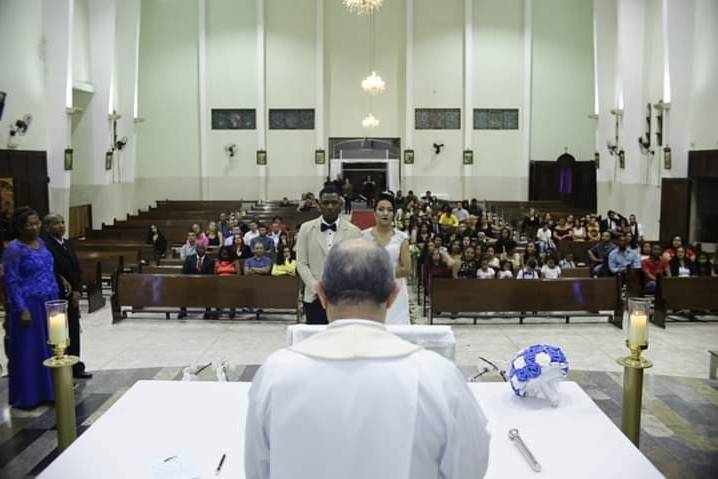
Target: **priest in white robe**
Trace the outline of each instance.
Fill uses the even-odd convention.
[[[245,470],[247,479],[397,479],[482,478],[486,472],[489,452],[489,437],[485,417],[457,367],[446,359],[387,332],[383,323],[387,309],[398,293],[393,276],[393,269],[386,250],[364,240],[350,240],[332,248],[326,260],[322,277],[315,288],[331,322],[327,330],[290,347],[273,353],[259,370],[251,387],[245,441]]]

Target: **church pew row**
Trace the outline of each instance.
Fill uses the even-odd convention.
[[[679,278],[659,277],[657,285],[652,322],[660,327],[665,328],[668,314],[672,311],[686,310],[718,312],[718,277],[697,277]]]
[[[295,314],[297,323],[300,319],[300,308],[297,278],[262,276],[224,276],[145,274],[119,274],[112,298],[113,323],[128,317],[126,307],[131,311],[141,308],[161,308],[153,311],[169,313],[181,308],[232,308],[236,309],[245,308],[262,309],[264,314],[286,313],[290,312]]]
[[[590,268],[586,267],[579,267],[577,268],[566,268],[561,270],[561,278],[591,278],[591,273]]]
[[[600,315],[608,316],[610,324],[621,328],[623,306],[620,280],[616,278],[569,278],[554,280],[491,280],[469,279],[456,280],[452,279],[435,278],[431,281],[430,292],[431,304],[429,310],[429,323],[433,324],[434,318],[449,313],[453,316],[473,317],[475,325],[478,319],[492,317],[518,317],[521,325],[525,317],[540,317],[555,316],[564,317],[568,324],[570,316],[585,315],[596,316]]]
[[[210,209],[185,209],[163,208],[151,209],[147,211],[141,211],[136,215],[130,216],[136,218],[181,218],[185,215],[189,215],[193,217],[208,218],[218,218],[220,213],[236,213],[236,210]],[[238,210],[245,213],[241,216],[253,215],[262,216],[273,215],[282,217],[303,212],[296,212],[296,206],[292,207],[268,208],[254,208],[246,210]]]
[[[82,275],[82,281],[88,301],[88,312],[92,313],[104,307],[106,303],[102,290],[102,264],[100,261],[86,260],[78,260]]]

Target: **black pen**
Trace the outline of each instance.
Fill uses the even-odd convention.
[[[220,472],[222,468],[224,462],[226,458],[226,453],[224,453],[221,458],[215,472],[215,475],[219,475]]]

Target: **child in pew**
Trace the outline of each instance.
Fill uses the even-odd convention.
[[[548,255],[546,259],[546,263],[541,269],[541,274],[542,278],[547,279],[559,279],[561,276],[561,269],[556,263],[556,258],[552,255]]]
[[[565,254],[565,256],[559,263],[559,267],[562,269],[572,269],[577,267],[575,262],[574,259],[573,253],[569,252]]]
[[[514,279],[513,264],[510,260],[504,260],[502,263],[502,268],[497,274],[497,279]]]
[[[525,265],[518,273],[516,279],[540,279],[540,275],[536,270],[537,264],[534,259],[530,259]]]
[[[481,259],[480,267],[475,274],[478,279],[494,279],[496,275],[495,270],[491,268],[489,264],[490,260],[488,255],[483,255]]]

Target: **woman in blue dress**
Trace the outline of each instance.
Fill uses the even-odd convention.
[[[47,344],[48,334],[45,302],[58,299],[58,288],[53,266],[53,257],[39,237],[41,224],[37,212],[27,207],[17,208],[13,216],[12,225],[17,235],[17,239],[12,241],[5,250],[3,256],[6,295],[9,303],[8,330],[9,343],[8,348],[9,402],[12,407],[32,408],[45,401],[54,401],[54,393],[50,369],[41,364],[52,354]]]

